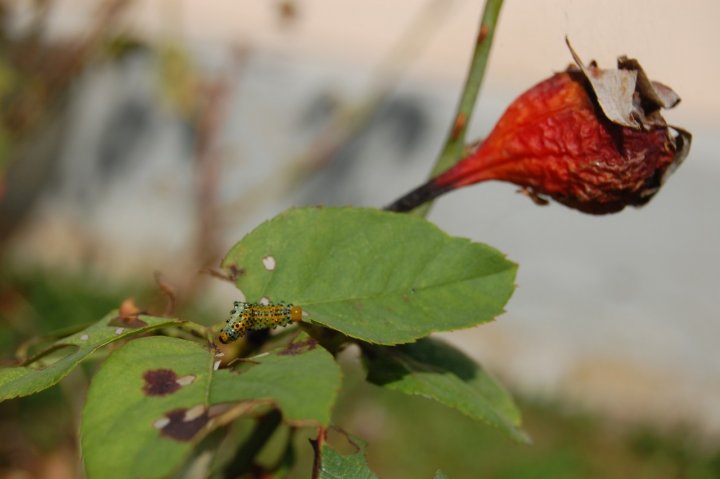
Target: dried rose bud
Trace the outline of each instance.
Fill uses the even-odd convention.
[[[619,57],[617,70],[601,70],[594,62],[586,67],[567,43],[578,66],[571,66],[536,85],[516,99],[508,108],[486,140],[473,147],[470,153],[453,167],[391,204],[386,209],[392,211],[409,211],[449,190],[488,180],[507,181],[518,185],[537,202],[546,203],[545,196],[586,213],[602,214],[620,211],[627,205],[640,206],[648,202],[688,153],[692,136],[682,129],[668,126],[660,113],[660,108],[673,108],[681,99],[669,88],[649,80],[636,60]]]

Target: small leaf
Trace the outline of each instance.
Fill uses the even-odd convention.
[[[87,477],[94,478],[165,477],[181,464],[190,452],[195,441],[201,437],[209,420],[208,409],[208,392],[211,379],[213,357],[207,350],[190,341],[165,337],[150,337],[133,341],[111,355],[94,378],[88,393],[81,426],[81,446]]]
[[[513,291],[516,266],[493,248],[461,238],[452,238],[424,219],[413,216],[360,208],[305,208],[290,210],[259,226],[231,249],[221,264],[250,301],[268,300],[290,302],[302,306],[311,320],[361,340],[383,344],[393,344],[409,342],[433,332],[470,327],[492,319],[503,312],[503,308]],[[270,258],[274,267],[267,267]]]
[[[35,393],[52,386],[56,384],[83,360],[96,350],[112,342],[140,334],[158,328],[176,324],[177,320],[169,318],[148,316],[139,316],[133,317],[130,323],[118,317],[117,311],[113,311],[96,323],[83,330],[56,342],[43,353],[31,359],[22,366],[0,369],[0,401]],[[67,354],[51,363],[47,360],[52,356],[57,356],[53,352],[60,353],[67,352]]]
[[[501,387],[476,363],[463,353],[448,344],[438,340],[426,338],[409,345],[404,345],[391,348],[386,347],[370,346],[364,349],[368,370],[368,381],[386,388],[407,394],[423,396],[453,408],[474,419],[481,420],[502,430],[518,441],[527,442],[528,438],[518,427],[520,423],[520,415],[509,394]]]
[[[302,334],[286,347],[249,359],[256,364],[239,374],[229,370],[217,371],[210,392],[210,399],[212,404],[260,399],[268,399],[274,401],[281,410],[286,421],[298,424],[306,423],[310,421],[320,425],[328,425],[331,411],[341,384],[341,371],[331,354],[317,344],[315,340],[304,334]]]
[[[323,441],[319,456],[319,479],[342,479],[346,478],[359,479],[379,479],[369,467],[365,455],[366,443],[361,439],[357,437],[347,435],[347,440],[355,451],[347,455],[340,454]],[[316,456],[318,455],[317,446],[317,441],[312,441],[313,446],[316,450]]]

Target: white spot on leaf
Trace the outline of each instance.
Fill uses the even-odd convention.
[[[213,370],[218,370],[221,363],[221,361],[220,360],[216,360],[213,366]]]
[[[115,330],[115,334],[117,335],[121,335],[123,333],[125,328],[119,327]]]
[[[156,420],[153,424],[153,426],[157,429],[161,429],[165,427],[170,423],[170,419],[166,417]]]
[[[266,270],[271,271],[275,269],[276,265],[276,261],[274,257],[272,256],[265,256],[262,260],[264,266]]]
[[[264,296],[264,297],[261,298],[259,302],[262,305],[269,305],[271,301],[270,300],[269,298]]]
[[[88,334],[85,334],[81,335],[79,339],[82,341],[87,341],[89,339],[89,335]]]
[[[191,408],[186,411],[183,419],[186,423],[194,420],[203,415],[205,411],[205,407],[201,404]]]
[[[181,386],[185,386],[193,383],[195,379],[195,375],[189,375],[178,378],[176,381],[177,384]]]

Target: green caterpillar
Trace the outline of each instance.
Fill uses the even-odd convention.
[[[230,312],[230,316],[219,335],[219,341],[223,344],[227,344],[234,341],[247,334],[248,330],[259,330],[271,328],[275,328],[279,326],[285,326],[293,322],[301,321],[302,317],[302,307],[281,302],[274,304],[263,304],[235,301],[233,309]]]

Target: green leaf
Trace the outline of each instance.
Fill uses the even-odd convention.
[[[150,337],[133,341],[111,355],[94,378],[89,390],[81,426],[81,445],[87,476],[93,478],[164,477],[180,465],[209,422],[208,395],[213,367],[213,357],[207,350],[190,341],[166,337]]]
[[[302,334],[287,346],[249,359],[256,364],[239,374],[229,370],[222,370],[217,372],[210,391],[210,396],[212,404],[260,399],[268,399],[274,401],[281,410],[286,421],[298,425],[309,423],[327,425],[330,420],[330,414],[342,381],[341,371],[331,354],[318,345],[316,341],[305,334]]]
[[[0,401],[17,397],[33,394],[56,384],[83,360],[96,350],[112,342],[140,334],[158,328],[176,324],[177,320],[163,317],[141,316],[127,320],[118,318],[118,311],[113,311],[98,322],[83,330],[56,342],[44,352],[31,359],[22,366],[0,369]],[[56,356],[64,354],[60,359]]]
[[[290,210],[261,225],[235,245],[221,263],[249,301],[257,301],[264,297],[272,301],[283,301],[301,305],[311,320],[361,340],[383,344],[395,344],[409,342],[434,332],[470,327],[492,319],[501,313],[513,290],[516,266],[495,249],[466,239],[450,237],[428,221],[414,216],[359,208],[305,208]]]
[[[438,340],[428,338],[409,345],[404,345],[391,348],[387,347],[369,346],[364,349],[368,371],[368,381],[386,388],[407,394],[423,396],[455,409],[474,419],[483,421],[504,431],[517,441],[528,442],[526,434],[518,428],[520,421],[520,415],[509,394],[490,377],[477,363],[460,351],[448,344]]]
[[[332,357],[312,339],[303,334],[288,346],[247,360],[248,369],[238,374],[227,370],[214,371],[215,358],[207,349],[189,341],[165,337],[142,338],[132,342],[110,356],[91,384],[81,424],[81,441],[87,474],[89,478],[163,477],[177,469],[186,459],[193,447],[212,426],[210,407],[217,404],[244,401],[268,400],[278,405],[287,420],[299,424],[326,424],[341,381],[340,372]]]
[[[355,451],[347,455],[342,455],[336,451],[326,443],[323,443],[320,453],[320,458],[319,479],[344,479],[348,478],[357,479],[379,479],[370,469],[365,456],[366,442],[357,437],[347,435],[347,440]],[[314,448],[317,448],[317,441],[313,441]]]

